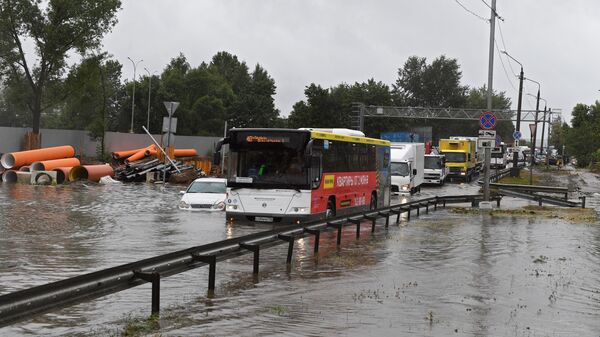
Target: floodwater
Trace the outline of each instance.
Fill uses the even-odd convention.
[[[398,335],[435,336],[461,335],[472,336],[598,336],[600,332],[600,227],[596,224],[572,224],[559,219],[495,217],[487,215],[457,214],[447,210],[437,210],[385,230],[381,225],[373,236],[368,225],[357,241],[353,226],[345,229],[341,247],[335,247],[335,231],[322,235],[318,257],[312,256],[313,238],[298,239],[295,246],[294,262],[289,269],[285,265],[286,245],[261,251],[261,270],[258,280],[252,277],[252,259],[249,255],[217,263],[217,287],[215,297],[207,297],[207,268],[200,268],[161,280],[161,328],[153,332],[166,336],[254,336],[277,335],[304,336],[394,336]],[[78,183],[55,187],[0,184],[0,295],[9,292],[193,246],[268,229],[267,225],[227,225],[222,213],[183,212],[176,208],[180,187],[137,184],[105,186]],[[150,285],[145,285],[0,329],[0,336],[120,335],[126,319],[148,316],[150,309]],[[474,193],[477,185],[448,184],[444,187],[423,189],[422,195]],[[515,206],[511,200],[503,200],[503,207]]]

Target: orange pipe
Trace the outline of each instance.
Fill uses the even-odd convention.
[[[7,169],[28,165],[36,161],[41,161],[73,157],[75,155],[75,151],[73,147],[68,145],[66,146],[53,147],[34,150],[7,153],[3,155],[0,160],[3,167]]]
[[[154,144],[151,145],[145,148],[142,148],[131,150],[118,151],[112,152],[112,157],[115,159],[120,159],[129,157],[135,154],[140,151],[148,149],[155,148]]]
[[[41,161],[35,162],[31,164],[31,171],[49,171],[55,168],[60,167],[71,167],[80,165],[79,159],[75,158],[67,158],[63,159],[58,159],[45,161]]]
[[[188,157],[197,156],[197,152],[196,149],[175,149],[174,152],[174,156],[177,157]]]
[[[145,149],[138,151],[138,152],[131,156],[124,160],[127,163],[135,161],[142,159],[146,157],[146,149]]]
[[[82,180],[86,179],[95,182],[99,182],[100,178],[104,176],[114,176],[114,170],[110,165],[106,164],[104,165],[90,165],[76,166],[72,168],[69,172],[68,176],[70,181]]]
[[[60,184],[65,183],[63,182],[68,181],[69,173],[72,168],[73,167],[58,167],[51,170],[57,172],[57,183]]]

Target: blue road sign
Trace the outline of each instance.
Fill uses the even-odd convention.
[[[517,131],[513,132],[513,138],[516,140],[520,140],[522,136],[521,132],[520,131]]]
[[[495,115],[491,112],[484,112],[480,117],[480,125],[482,129],[489,130],[494,129],[497,120]]]
[[[502,146],[501,145],[502,140],[501,137],[499,135],[497,135],[495,141],[495,143],[496,147]]]

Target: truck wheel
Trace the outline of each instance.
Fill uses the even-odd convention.
[[[335,199],[333,198],[329,198],[327,206],[326,214],[326,218],[336,217],[336,212]]]

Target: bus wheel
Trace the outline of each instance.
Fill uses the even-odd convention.
[[[377,209],[377,197],[375,193],[373,192],[371,196],[371,200],[369,208],[370,211]]]
[[[335,199],[333,198],[329,198],[327,206],[326,214],[326,218],[328,218],[335,217],[336,213]]]

